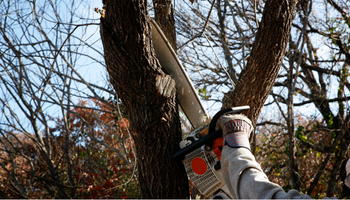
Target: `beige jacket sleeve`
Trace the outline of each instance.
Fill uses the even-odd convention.
[[[249,150],[245,148],[232,148],[226,145],[225,145],[223,149],[221,159],[222,173],[226,184],[229,189],[231,194],[233,198],[238,199],[273,199],[312,199],[307,195],[303,195],[298,192],[299,191],[293,190],[288,191],[290,192],[286,192],[278,185],[269,181],[266,175],[261,168],[261,167],[255,160],[255,158]]]

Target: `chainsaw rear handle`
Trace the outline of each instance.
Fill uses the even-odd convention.
[[[186,155],[203,145],[206,145],[211,147],[213,141],[218,138],[222,137],[222,130],[219,130],[215,131],[216,123],[220,116],[224,114],[229,112],[234,114],[238,114],[245,110],[249,109],[251,107],[247,106],[241,106],[239,107],[235,107],[229,108],[222,110],[215,114],[209,125],[209,133],[205,136],[194,142],[172,155],[172,159],[176,161],[181,159],[182,160],[184,159]]]

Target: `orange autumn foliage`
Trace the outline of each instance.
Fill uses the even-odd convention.
[[[129,124],[128,119],[124,116],[118,119],[111,102],[104,103],[93,100],[92,102],[80,101],[77,106],[69,111],[66,118],[53,118],[55,125],[50,128],[50,136],[43,134],[43,141],[45,141],[46,149],[50,148],[51,162],[55,168],[61,185],[64,185],[66,193],[72,198],[92,199],[99,198],[107,199],[112,198],[122,199],[139,197],[139,187],[134,175],[135,166],[134,154],[132,148],[134,144],[127,131]],[[8,152],[0,155],[4,168],[0,168],[0,196],[11,198],[24,198],[15,189],[12,184],[11,174],[15,176],[21,186],[26,190],[27,198],[55,198],[59,195],[55,190],[55,181],[52,177],[46,162],[42,160],[37,146],[34,141],[22,133],[11,133],[19,139],[17,140],[13,138],[10,142],[14,143],[17,149],[15,150],[5,143],[1,147],[1,149],[8,149]],[[101,141],[106,145],[96,142],[96,138]]]

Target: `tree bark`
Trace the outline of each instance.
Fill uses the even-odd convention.
[[[153,0],[154,9],[155,14],[155,18],[154,18],[158,25],[162,30],[164,34],[175,51],[176,51],[176,40],[175,21],[174,14],[171,0]]]
[[[259,27],[247,65],[242,71],[239,77],[239,79],[233,91],[228,92],[223,99],[223,108],[235,106],[249,105],[250,109],[244,112],[252,121],[255,125],[262,108],[267,98],[271,91],[278,74],[285,53],[289,38],[297,0],[268,0],[265,5],[262,20]]]
[[[161,70],[161,66],[156,58],[151,39],[151,27],[149,23],[150,19],[148,13],[146,0],[133,0],[121,1],[105,0],[104,3],[106,10],[105,18],[101,18],[101,36],[104,47],[105,59],[111,83],[125,106],[129,116],[132,135],[135,142],[138,164],[140,188],[141,188],[142,198],[186,198],[189,196],[188,181],[182,163],[173,162],[170,157],[178,149],[178,145],[181,140],[181,133],[178,109],[176,98],[175,81]]]

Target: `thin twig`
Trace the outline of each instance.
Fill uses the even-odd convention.
[[[210,16],[214,6],[215,2],[215,0],[213,0],[211,7],[209,12],[204,26],[202,31],[198,34],[183,44],[177,49],[180,49],[186,45],[191,42],[195,39],[201,36],[205,32],[207,25],[209,21]]]

